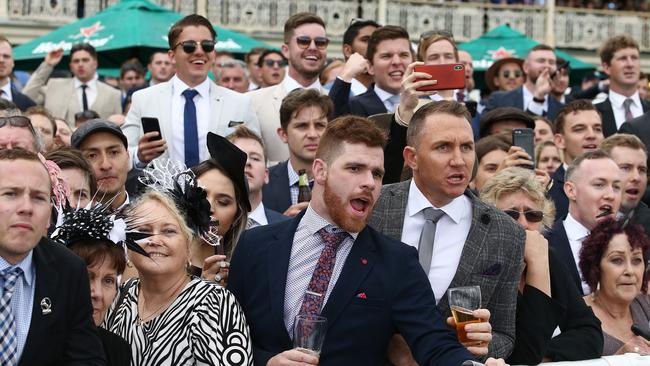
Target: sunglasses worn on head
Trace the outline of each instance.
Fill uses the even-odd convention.
[[[29,118],[24,116],[12,116],[10,117],[0,117],[0,128],[1,128],[7,125],[14,127],[24,128],[28,128],[30,131],[34,132],[34,128]]]
[[[430,38],[436,36],[440,36],[447,37],[453,40],[453,35],[451,32],[444,30],[434,30],[430,31],[426,31],[420,35],[420,40],[422,40]]]
[[[538,210],[530,210],[522,211],[512,210],[503,210],[503,212],[510,216],[515,220],[519,220],[520,214],[523,214],[527,221],[534,223],[541,222],[544,216],[543,212]]]
[[[330,40],[326,37],[318,37],[312,38],[308,36],[297,36],[296,39],[297,44],[301,49],[305,49],[309,47],[313,41],[316,47],[320,50],[326,49],[328,45]]]
[[[516,70],[512,72],[510,70],[506,70],[502,72],[502,76],[506,78],[508,78],[512,75],[514,78],[518,78],[522,76],[523,74],[523,72],[519,70]]]
[[[286,61],[284,60],[274,60],[268,59],[263,62],[267,67],[273,67],[276,65],[279,67],[285,67],[286,65]]]
[[[196,50],[198,45],[200,45],[204,52],[211,52],[214,50],[216,42],[213,40],[206,40],[198,41],[189,40],[177,43],[174,47],[174,49],[180,45],[185,53],[190,54],[194,53]]]

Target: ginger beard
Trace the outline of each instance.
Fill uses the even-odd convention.
[[[329,214],[334,223],[347,232],[358,233],[364,229],[372,214],[375,202],[370,191],[356,196],[367,201],[365,202],[359,202],[356,199],[352,200],[357,208],[361,208],[365,213],[364,218],[358,218],[349,214],[348,210],[353,210],[351,201],[347,200],[335,193],[330,184],[328,176],[325,183],[323,193],[323,198]]]

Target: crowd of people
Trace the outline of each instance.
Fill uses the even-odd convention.
[[[401,27],[355,18],[343,35],[343,60],[328,60],[327,26],[317,14],[295,13],[285,21],[282,49],[254,49],[241,60],[215,49],[217,35],[208,19],[194,14],[177,21],[168,32],[169,51],[152,53],[146,69],[136,60],[125,61],[118,80],[99,79],[97,51],[87,42],[72,46],[69,56],[70,78],[51,77],[64,51],[50,51],[21,91],[11,80],[13,61],[10,42],[0,36],[0,365],[446,365],[468,365],[468,360],[492,366],[584,360],[631,352],[650,355],[650,299],[647,295],[650,215],[647,201],[650,98],[647,77],[641,72],[638,42],[626,34],[609,38],[599,49],[602,69],[570,87],[570,63],[557,57],[554,48],[540,44],[530,49],[525,59],[499,59],[484,73],[489,91],[476,90],[471,55],[459,49],[451,33],[434,31],[424,33],[413,50],[409,33]],[[465,88],[445,90],[435,86],[444,84],[416,66],[452,64],[462,68]],[[478,287],[478,307],[464,310],[471,321],[465,325],[449,290]],[[319,328],[304,319],[326,319],[326,332],[317,337]],[[530,137],[521,143],[517,134]]]

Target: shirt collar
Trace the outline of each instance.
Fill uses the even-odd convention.
[[[623,108],[623,104],[624,102],[628,97],[610,90],[609,93],[610,104],[616,108],[622,109]],[[635,106],[641,106],[641,103],[638,91],[628,98],[631,98]]]
[[[33,250],[30,250],[25,258],[20,262],[16,265],[12,265],[5,260],[4,258],[0,257],[0,272],[8,268],[13,267],[18,267],[22,269],[25,281],[29,287],[31,286],[34,278],[34,274],[33,269],[34,269],[33,258]],[[51,245],[61,245],[59,244],[48,244]]]
[[[384,90],[375,84],[374,87],[374,91],[382,102],[384,102],[395,95],[396,94],[388,93],[390,92]]]
[[[415,182],[412,178],[409,189],[408,204],[407,206],[409,211],[408,214],[411,217],[419,213],[423,210],[429,207],[442,210],[448,216],[453,220],[455,224],[459,224],[463,216],[467,214],[467,210],[472,208],[468,198],[464,195],[454,198],[451,202],[444,206],[438,207],[433,206],[430,202],[419,189],[415,183]]]
[[[529,90],[528,89],[525,84],[522,87],[523,96],[524,100],[528,99],[532,100],[534,97],[533,93]],[[548,96],[548,94],[544,96],[544,99],[547,100]]]
[[[566,218],[563,222],[567,237],[569,241],[580,241],[589,236],[590,232],[589,230],[573,218],[571,214],[569,213]]]
[[[95,88],[98,78],[98,74],[97,76],[96,72],[92,79],[85,83],[81,82],[78,78],[74,77],[73,79],[74,83],[75,90],[76,89],[80,88],[82,84],[86,84],[89,88]]]
[[[257,224],[262,225],[266,225],[268,222],[265,213],[264,206],[262,202],[260,202],[260,203],[254,210],[249,213],[248,218],[254,220]]]
[[[299,181],[299,176],[293,167],[292,167],[290,159],[288,161],[287,167],[288,171],[289,185],[291,186],[296,185]]]
[[[315,89],[320,91],[322,90],[322,86],[318,78],[311,84],[309,86],[305,87],[300,84],[294,79],[289,75],[288,70],[282,83],[287,93],[288,93],[296,89]]]
[[[314,235],[320,230],[328,226],[333,226],[339,230],[342,230],[335,224],[331,223],[321,216],[314,210],[310,204],[307,209],[300,223],[305,225],[310,235]],[[354,239],[352,240],[356,240],[358,233],[347,232]]]
[[[11,84],[11,82],[7,82],[5,85],[0,88],[2,90],[3,90],[8,97],[12,97]]]
[[[190,87],[185,83],[175,74],[172,78],[172,86],[174,95],[180,95],[187,89],[191,89],[196,90],[201,97],[206,98],[209,96],[210,88],[210,79],[206,77],[206,79],[200,84],[193,88]]]

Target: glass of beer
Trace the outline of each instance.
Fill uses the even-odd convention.
[[[327,320],[325,317],[313,315],[299,315],[295,317],[294,326],[294,336],[293,340],[294,348],[300,351],[317,356],[319,356],[322,348],[326,332],[327,324]]]
[[[473,311],[481,308],[481,292],[479,286],[468,286],[466,287],[449,288],[448,293],[448,298],[451,311],[456,324],[456,329],[459,342],[465,346],[475,346],[480,345],[481,341],[471,340],[467,339],[467,333],[465,330],[465,325],[471,323],[478,323],[482,320],[472,315]]]

